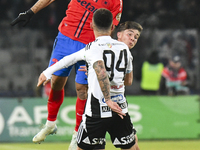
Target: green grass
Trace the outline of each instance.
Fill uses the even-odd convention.
[[[141,150],[200,150],[200,140],[183,140],[179,141],[139,141],[139,146]],[[0,150],[67,150],[69,145],[69,143],[58,143],[56,142],[50,143],[45,142],[40,144],[28,143],[0,143]],[[108,150],[112,150],[117,149],[109,142],[107,142],[106,149]]]

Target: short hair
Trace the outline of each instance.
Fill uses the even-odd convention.
[[[106,30],[110,29],[111,26],[113,21],[113,16],[111,12],[107,9],[103,8],[99,8],[101,9],[96,10],[94,14],[93,15],[93,20],[96,27],[100,30]]]
[[[132,21],[127,21],[125,22],[120,24],[117,29],[117,32],[119,32],[123,31],[127,29],[135,29],[139,31],[141,33],[143,29],[143,28],[139,23]]]

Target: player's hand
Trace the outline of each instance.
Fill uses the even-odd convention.
[[[107,100],[106,103],[111,109],[111,110],[115,112],[123,119],[124,118],[122,117],[127,115],[123,113],[122,110],[117,103],[112,101],[113,100]]]
[[[45,77],[44,73],[41,73],[38,79],[37,87],[39,87],[43,82],[43,85],[46,85],[50,80],[49,78],[47,81],[46,75]]]
[[[22,27],[23,25],[23,27],[27,25],[25,24],[29,24],[28,23],[34,14],[34,12],[30,9],[27,11],[19,14],[18,17],[11,22],[11,26],[13,26],[20,22],[23,22]]]
[[[80,71],[84,71],[87,76],[87,67],[85,66],[79,66],[81,67],[77,70]]]

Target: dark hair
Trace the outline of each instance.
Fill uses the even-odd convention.
[[[158,51],[154,50],[150,53],[150,54],[147,60],[150,64],[156,64],[160,62],[158,54]]]
[[[123,23],[121,23],[118,27],[117,32],[119,32],[123,31],[127,29],[135,29],[139,31],[141,33],[143,29],[143,28],[139,23],[132,21],[127,21]]]
[[[102,30],[106,30],[110,29],[111,25],[112,25],[113,17],[112,13],[107,9],[103,8],[99,8],[101,9],[96,10],[94,14],[93,15],[93,20],[95,25],[96,25],[98,29]]]

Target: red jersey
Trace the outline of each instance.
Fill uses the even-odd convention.
[[[175,72],[171,70],[167,67],[166,66],[163,70],[162,74],[167,80],[172,81],[185,81],[187,79],[187,75],[186,71],[182,68],[181,68],[176,72]]]
[[[58,28],[59,31],[64,35],[74,40],[76,40],[86,44],[95,40],[94,34],[93,31],[90,26],[92,19],[93,14],[97,9],[101,8],[105,8],[111,11],[113,15],[113,24],[117,26],[119,22],[121,17],[123,1],[121,0],[71,0],[66,11],[66,17],[64,17]]]

